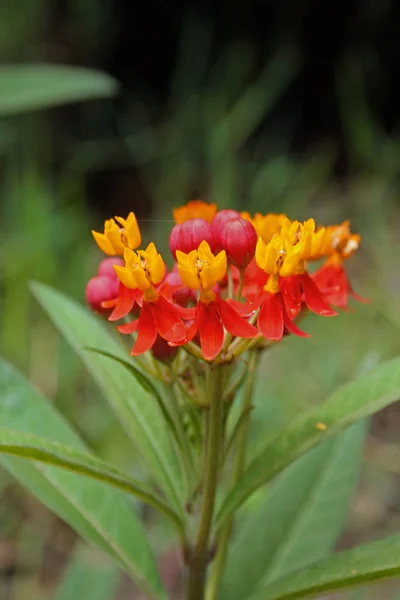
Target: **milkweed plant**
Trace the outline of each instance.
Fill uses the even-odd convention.
[[[339,318],[338,313],[348,308],[349,300],[365,301],[353,291],[345,265],[359,248],[360,235],[352,233],[349,222],[321,227],[312,218],[302,223],[283,214],[258,214],[217,209],[217,205],[195,200],[173,211],[174,225],[168,237],[173,266],[169,269],[153,241],[141,249],[142,237],[135,213],[106,220],[103,231],[92,231],[97,247],[106,255],[86,288],[86,301],[93,314],[45,285],[34,283],[34,294],[67,339],[77,349],[114,409],[122,427],[146,462],[148,474],[127,473],[92,454],[42,397],[37,397],[29,409],[36,420],[21,421],[17,390],[23,387],[39,396],[11,367],[2,366],[6,400],[16,410],[3,413],[0,436],[3,465],[84,538],[110,554],[149,598],[167,598],[138,509],[143,502],[170,523],[181,559],[183,578],[182,595],[186,600],[221,599],[284,600],[307,597],[397,575],[400,570],[400,535],[395,535],[341,552],[331,553],[344,519],[356,477],[366,417],[397,399],[400,393],[400,361],[396,358],[367,371],[265,438],[249,453],[254,385],[261,359],[292,335],[303,339],[299,344],[307,344],[307,316]],[[318,490],[310,479],[301,492],[296,488],[309,477],[310,459],[321,468],[332,450],[342,458],[332,470],[329,497]],[[295,544],[282,546],[301,503],[312,485],[314,506]],[[250,526],[248,520],[252,507],[239,511],[263,487],[263,511],[256,506]],[[312,511],[330,502],[330,509],[319,523]],[[325,525],[336,514],[328,534]]]

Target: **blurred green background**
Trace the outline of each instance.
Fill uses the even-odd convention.
[[[355,306],[335,320],[311,319],[306,324],[312,340],[290,339],[269,355],[255,400],[253,443],[351,377],[400,352],[400,239],[399,170],[400,146],[397,77],[400,56],[397,35],[400,18],[397,2],[387,0],[326,4],[304,0],[279,3],[176,2],[172,4],[153,0],[140,7],[128,1],[73,0],[2,0],[0,7],[0,354],[19,367],[60,409],[100,455],[127,464],[129,460],[115,420],[94,389],[75,355],[62,341],[29,293],[28,280],[41,279],[83,302],[85,283],[94,273],[101,258],[89,231],[100,227],[105,217],[136,211],[146,240],[153,239],[166,251],[172,208],[196,197],[240,210],[287,212],[292,219],[314,217],[322,224],[350,219],[362,238],[361,249],[348,265],[355,289],[374,302]],[[82,587],[86,584],[77,566],[86,561],[104,578],[93,593],[93,600],[109,597],[118,582],[96,554],[75,548],[75,535],[0,470],[0,588],[3,600],[68,599],[66,587],[57,587],[67,564]],[[374,418],[364,456],[362,477],[340,548],[399,529],[400,521],[400,414],[396,404]],[[27,66],[45,63],[89,67],[113,76],[89,73],[26,70]],[[178,578],[176,553],[167,551],[161,562],[169,578]],[[134,597],[127,582],[118,583],[118,598]],[[383,598],[388,590],[383,586],[366,597]]]

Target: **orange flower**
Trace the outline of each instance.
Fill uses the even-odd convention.
[[[200,200],[194,200],[181,207],[177,208],[173,210],[173,214],[174,220],[176,224],[181,224],[191,219],[196,218],[202,218],[210,224],[214,216],[217,211],[217,206],[214,204],[207,203]]]
[[[354,292],[343,265],[343,262],[354,254],[358,248],[361,239],[360,235],[351,233],[350,225],[350,221],[345,221],[340,225],[330,226],[326,228],[327,236],[327,241],[325,249],[325,254],[327,258],[323,266],[313,275],[313,279],[316,283],[328,301],[335,306],[344,309],[348,306],[349,295],[361,302],[368,302],[369,300],[360,296]]]

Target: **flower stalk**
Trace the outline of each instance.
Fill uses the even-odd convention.
[[[223,435],[223,392],[222,388],[223,378],[223,367],[217,366],[210,371],[210,379],[209,394],[210,404],[208,418],[206,424],[206,449],[203,468],[204,480],[202,494],[202,503],[197,533],[189,558],[189,567],[186,600],[204,600],[207,569],[210,557],[210,540],[217,488]]]
[[[224,569],[228,548],[229,541],[233,532],[234,520],[232,516],[225,524],[218,535],[217,542],[217,551],[213,568],[206,595],[206,600],[216,600]],[[236,453],[233,474],[233,485],[237,482],[245,465],[247,444],[249,425],[249,419],[245,418],[238,433],[236,444]],[[257,352],[250,352],[248,367],[248,376],[246,380],[243,396],[242,414],[248,415],[250,411],[252,403],[255,377],[257,362]]]

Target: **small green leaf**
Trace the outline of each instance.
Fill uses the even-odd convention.
[[[386,362],[364,374],[352,382],[347,384],[334,393],[323,403],[297,418],[290,426],[279,432],[273,440],[268,440],[248,467],[226,498],[217,516],[218,526],[234,511],[257,489],[271,480],[299,457],[325,439],[333,436],[361,418],[371,415],[398,399],[400,395],[400,357]]]
[[[118,83],[109,75],[94,70],[78,67],[72,67],[60,65],[40,64],[33,64],[29,65],[4,65],[0,67],[0,115],[3,116],[26,112],[74,102],[114,96],[118,89]]]
[[[180,530],[181,522],[179,517],[168,505],[141,482],[134,480],[128,475],[104,461],[85,453],[77,451],[72,447],[61,444],[57,442],[47,440],[31,434],[22,434],[18,432],[0,428],[0,453],[21,457],[33,461],[38,461],[49,465],[58,466],[69,471],[87,476],[110,485],[130,494],[151,505],[170,518]],[[42,473],[47,472],[42,467]]]
[[[31,285],[35,296],[64,337],[80,355],[89,371],[101,389],[131,440],[145,459],[155,479],[178,511],[183,512],[184,497],[186,493],[179,461],[173,446],[171,432],[165,417],[155,399],[125,365],[117,362],[114,357],[120,357],[122,361],[126,360],[127,350],[102,324],[99,319],[71,299],[43,284],[35,283]],[[96,348],[97,352],[84,351],[85,346]],[[112,353],[113,359],[100,353]]]
[[[25,487],[58,516],[64,520],[86,540],[95,544],[104,551],[118,560],[120,565],[151,598],[165,598],[159,578],[155,561],[146,538],[142,523],[135,517],[131,506],[123,492],[109,487],[104,484],[58,468],[1,454],[0,463]],[[85,452],[86,448],[79,438],[52,406],[18,372],[5,362],[0,361],[0,427],[9,426],[15,431],[25,434],[33,433],[50,442],[55,439],[60,443],[74,448],[79,452]]]
[[[400,576],[400,535],[395,535],[386,539],[366,544],[344,552],[338,553],[322,560],[307,568],[293,572],[289,577],[283,577],[273,582],[249,597],[250,600],[288,600],[301,599],[358,585],[369,582]]]
[[[118,570],[116,566],[85,547],[78,545],[72,556],[53,599],[54,600],[75,600],[79,598],[86,600],[111,600],[115,597],[118,581]]]
[[[232,600],[246,598],[261,582],[266,583],[322,558],[331,551],[345,521],[351,496],[357,481],[357,475],[366,429],[364,420],[332,440],[328,440],[291,465],[267,491],[265,500],[259,508],[251,512],[238,531],[238,537],[232,542],[222,585],[221,598]]]

